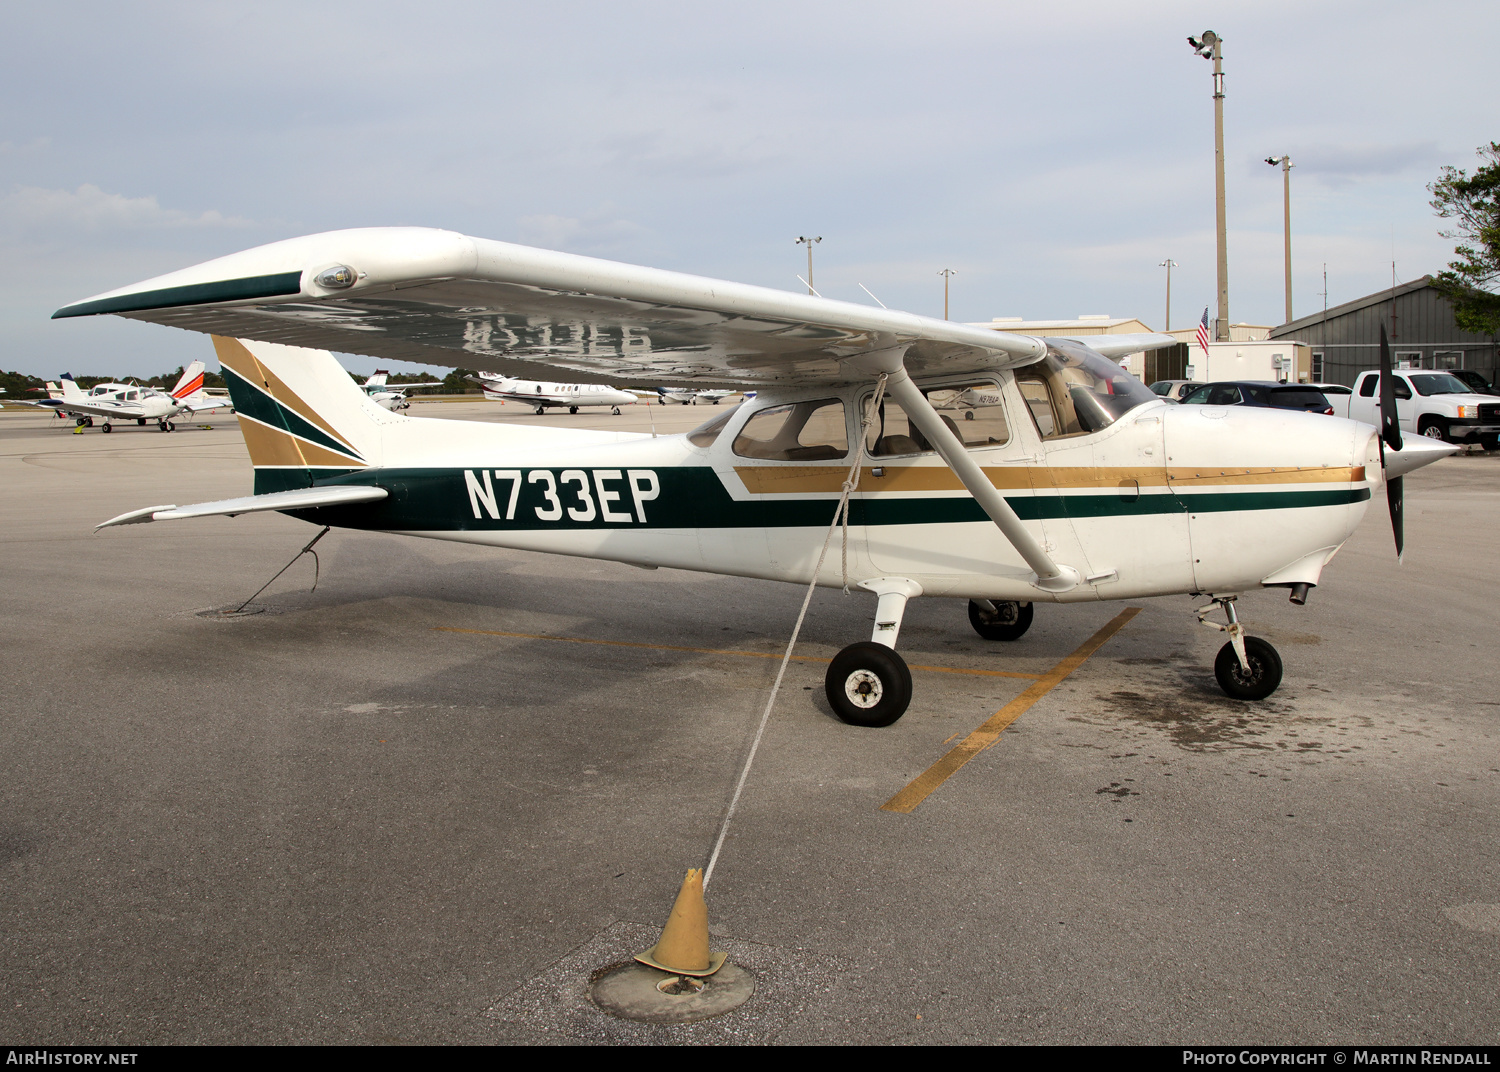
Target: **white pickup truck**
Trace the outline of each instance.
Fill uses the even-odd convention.
[[[1403,370],[1393,373],[1398,417],[1400,429],[1452,443],[1479,443],[1488,451],[1500,450],[1500,397],[1473,393],[1469,386],[1453,375],[1438,371]],[[1337,400],[1329,396],[1337,412],[1341,402],[1348,402],[1348,418],[1379,426],[1379,371],[1367,371],[1360,374],[1350,395]]]

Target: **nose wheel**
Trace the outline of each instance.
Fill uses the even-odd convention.
[[[1283,665],[1278,652],[1270,643],[1261,638],[1246,635],[1234,608],[1234,596],[1214,598],[1212,603],[1197,609],[1196,614],[1201,624],[1229,635],[1229,642],[1223,645],[1216,657],[1214,666],[1216,679],[1224,693],[1234,699],[1257,701],[1267,698],[1279,688],[1283,675]],[[1209,621],[1205,616],[1217,607],[1222,607],[1228,620],[1227,625]]]

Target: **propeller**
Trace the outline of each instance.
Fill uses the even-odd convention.
[[[1391,353],[1386,329],[1382,322],[1380,340],[1380,432],[1382,469],[1386,468],[1386,448],[1399,452],[1403,445],[1397,410]],[[1402,475],[1386,479],[1386,494],[1399,563],[1404,553],[1404,492]]]

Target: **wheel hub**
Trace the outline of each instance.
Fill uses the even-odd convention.
[[[862,709],[874,708],[880,701],[883,694],[883,686],[879,677],[868,670],[856,670],[847,677],[844,684],[845,693],[851,702]]]

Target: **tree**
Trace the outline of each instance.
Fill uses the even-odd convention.
[[[1461,240],[1454,250],[1459,259],[1449,263],[1449,270],[1436,275],[1433,285],[1454,305],[1456,325],[1469,332],[1493,335],[1500,333],[1500,294],[1495,293],[1500,280],[1500,142],[1493,142],[1476,150],[1483,164],[1470,177],[1464,170],[1445,166],[1438,180],[1427,187],[1434,199],[1429,203],[1440,217],[1457,221],[1454,230],[1439,232],[1442,237]]]

